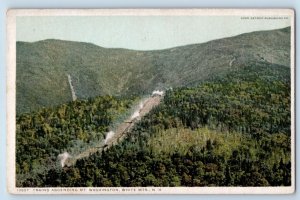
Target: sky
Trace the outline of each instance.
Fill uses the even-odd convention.
[[[138,50],[150,50],[163,49],[190,44],[201,43],[216,39],[238,35],[244,33],[261,30],[268,30],[282,28],[290,26],[290,19],[285,17],[278,19],[244,19],[238,16],[144,16],[37,16],[23,16],[17,18],[16,27],[17,33],[16,37],[18,41],[33,42],[46,39],[57,39],[92,43],[107,48],[124,48]]]

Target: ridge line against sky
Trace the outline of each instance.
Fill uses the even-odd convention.
[[[155,16],[157,17],[149,16],[85,16],[61,16],[31,17],[17,17],[17,35],[16,37],[17,41],[31,42],[52,39],[91,43],[104,48],[120,48],[136,50],[159,50],[166,49],[193,44],[202,43],[218,39],[236,36],[244,33],[285,28],[291,25],[291,21],[289,17],[282,19],[269,19],[251,20],[243,19],[238,16]]]
[[[18,42],[31,43],[44,42],[42,41],[52,40],[66,42],[83,43],[94,45],[101,48],[108,49],[122,49],[136,51],[159,51],[172,49],[180,47],[183,47],[191,45],[203,44],[214,41],[219,40],[225,39],[227,38],[236,37],[245,34],[259,32],[261,31],[252,31],[250,32],[242,33],[240,34],[227,37],[222,38],[218,38],[207,41],[201,43],[197,43],[185,44],[183,45],[170,47],[161,49],[145,50],[135,49],[131,49],[120,47],[105,47],[89,42],[76,41],[72,40],[67,40],[55,39],[51,38],[35,41],[31,42],[23,41],[16,41]],[[274,31],[284,29],[289,27],[291,26],[287,26],[287,27],[280,28],[278,29],[262,30],[263,31]]]

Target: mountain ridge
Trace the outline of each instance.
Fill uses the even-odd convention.
[[[23,42],[17,42],[17,113],[31,112],[43,107],[57,105],[73,100],[67,78],[67,74],[71,75],[74,88],[79,99],[84,99],[104,95],[141,95],[148,94],[155,89],[162,89],[185,86],[198,83],[218,75],[226,74],[230,71],[252,63],[260,62],[269,63],[286,67],[290,67],[290,27],[281,29],[246,33],[237,36],[209,41],[204,43],[187,45],[160,50],[141,51],[118,48],[104,48],[91,43],[65,41],[50,39],[31,43]]]
[[[266,32],[280,30],[284,32],[285,31],[289,32],[290,34],[290,26],[286,26],[288,27],[285,27],[277,29],[264,30],[258,31],[254,31],[238,34],[231,36],[220,38],[213,39],[208,41],[196,43],[193,43],[182,45],[170,47],[159,49],[152,49],[146,50],[134,49],[122,47],[106,47],[90,42],[85,42],[72,40],[54,39],[55,38],[49,39],[45,39],[34,41],[28,42],[30,41],[17,41],[17,43],[25,43],[32,44],[42,42],[49,42],[53,41],[68,42],[80,43],[93,45],[104,49],[109,49],[124,50],[139,51],[143,52],[152,51],[156,51],[171,50],[178,47],[183,47],[188,46],[201,44],[205,44],[211,42],[220,40],[233,38],[237,36],[242,36],[248,34],[256,33],[261,32]]]

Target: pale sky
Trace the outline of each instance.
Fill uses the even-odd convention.
[[[216,39],[233,36],[243,33],[261,30],[268,30],[282,28],[292,25],[290,18],[272,19],[243,19],[237,16],[144,16],[54,16],[44,17],[46,16],[30,17],[17,17],[17,41],[23,41],[32,42],[47,39],[56,39],[85,42],[93,43],[99,46],[110,48],[123,48],[139,50],[146,50],[163,49],[190,44],[201,43]]]

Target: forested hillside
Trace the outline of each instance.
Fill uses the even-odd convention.
[[[22,42],[17,42],[17,80],[16,84],[17,106],[17,114],[35,111],[43,107],[47,107],[66,103],[72,100],[71,88],[68,83],[68,75],[72,80],[72,87],[78,99],[84,99],[104,95],[122,96],[127,95],[141,95],[148,94],[155,89],[166,89],[172,87],[194,86],[210,78],[216,74],[221,76],[252,62],[262,62],[275,64],[290,68],[290,26],[283,29],[248,33],[229,38],[220,39],[201,44],[196,44],[155,51],[137,51],[133,50],[104,48],[88,43],[54,40],[45,40],[32,43]]]
[[[87,100],[79,100],[56,107],[44,109],[30,114],[23,114],[17,118],[16,133],[16,163],[17,183],[28,179],[34,184],[39,181],[41,174],[45,175],[48,170],[60,167],[58,159],[58,155],[63,152],[68,152],[73,155],[77,154],[88,148],[99,146],[99,143],[103,142],[108,131],[116,123],[123,120],[131,109],[132,104],[137,101],[137,97],[117,98],[110,96],[103,96]]]
[[[106,151],[97,153],[76,162],[75,166],[65,167],[55,166],[55,156],[65,150],[69,151],[76,146],[75,142],[91,143],[102,138],[109,125],[116,120],[114,116],[123,116],[137,98],[131,97],[116,98],[108,96],[86,101],[79,101],[29,114],[23,114],[17,118],[17,186],[30,187],[63,186],[67,187],[80,186],[194,186],[270,186],[291,185],[291,123],[290,108],[291,104],[290,81],[290,68],[261,60],[243,65],[225,74],[217,74],[193,86],[176,88],[167,90],[162,103],[154,109],[137,123],[126,139]],[[51,168],[48,163],[54,163]],[[46,169],[40,170],[42,165]]]

